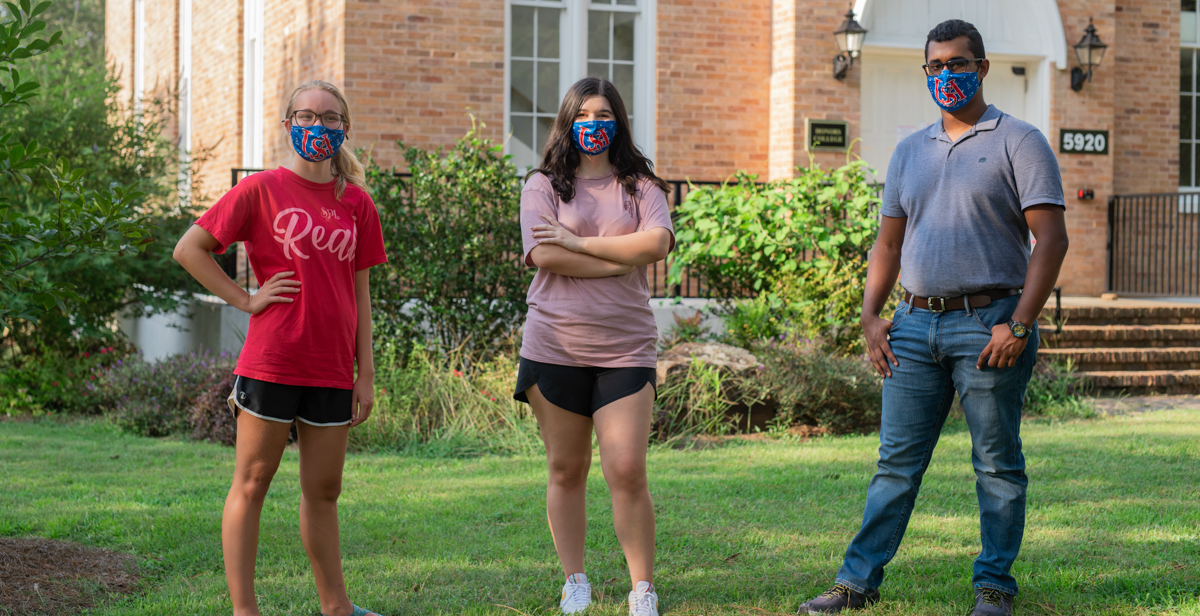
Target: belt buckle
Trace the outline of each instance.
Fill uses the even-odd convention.
[[[941,297],[931,297],[927,299],[927,300],[930,311],[936,313],[942,313],[946,311],[945,303],[947,298]],[[936,300],[940,303],[940,308],[934,308],[934,301]]]

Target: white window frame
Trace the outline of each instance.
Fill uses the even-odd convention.
[[[657,0],[637,0],[637,5],[594,4],[588,0],[505,0],[504,44],[505,48],[503,96],[504,153],[510,154],[511,98],[511,65],[512,5],[561,10],[560,33],[560,65],[559,102],[564,97],[571,85],[587,75],[588,11],[593,10],[637,13],[634,28],[634,101],[624,100],[635,120],[633,130],[634,142],[649,159],[654,160],[656,139],[656,22]]]
[[[242,162],[244,167],[259,168],[263,167],[264,147],[264,131],[263,120],[265,111],[264,96],[264,62],[265,0],[245,0],[244,6],[243,89],[243,135]]]
[[[1196,12],[1181,12],[1180,29],[1180,44],[1181,50],[1191,49],[1195,51],[1193,58],[1193,77],[1194,81],[1200,78],[1196,73],[1200,59],[1200,24]],[[1200,177],[1197,177],[1192,180],[1193,184],[1189,186],[1180,185],[1177,190],[1181,193],[1195,193],[1200,192]],[[1198,96],[1191,96],[1192,106],[1193,135],[1197,134],[1196,127],[1197,121],[1196,112],[1200,104],[1196,104]],[[1197,169],[1196,151],[1200,149],[1200,137],[1191,141],[1198,145],[1193,150],[1191,165],[1193,169]],[[1179,169],[1181,179],[1184,172],[1181,159]],[[1197,88],[1193,88],[1194,93]]]

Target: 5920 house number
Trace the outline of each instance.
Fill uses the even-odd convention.
[[[1061,129],[1060,134],[1060,152],[1065,153],[1090,154],[1098,154],[1103,155],[1108,153],[1109,134],[1107,130],[1095,130]]]

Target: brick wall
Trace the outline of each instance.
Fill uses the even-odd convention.
[[[112,66],[121,88],[121,104],[130,104],[132,100],[133,68],[134,53],[133,48],[133,19],[134,13],[133,0],[107,0],[105,6],[105,52],[107,60]]]
[[[194,150],[213,149],[198,175],[196,189],[210,197],[219,197],[230,188],[230,168],[241,167],[242,127],[242,0],[193,0],[193,17],[192,142]]]
[[[395,143],[399,140],[424,147],[452,144],[470,128],[469,108],[486,127],[482,135],[500,142],[503,134],[504,23],[504,3],[497,0],[345,0],[345,89],[357,123],[352,146],[371,149],[376,160],[385,166],[403,164]]]
[[[1120,194],[1174,191],[1178,185],[1179,152],[1177,146],[1179,131],[1179,2],[1162,0],[1117,0],[1115,9],[1116,23],[1116,45],[1111,46],[1102,66],[1108,65],[1116,77],[1114,146],[1115,162],[1114,190]]]
[[[265,33],[264,64],[264,167],[271,168],[287,163],[293,154],[290,140],[281,126],[290,94],[301,83],[315,79],[326,81],[345,89],[345,72],[345,4],[345,0],[267,0],[265,13],[268,17]],[[364,142],[353,132],[347,146],[358,147]],[[354,118],[357,124],[363,120],[356,113]],[[352,105],[352,112],[359,111]]]
[[[1067,203],[1066,220],[1071,246],[1063,266],[1059,281],[1066,294],[1097,295],[1104,291],[1107,249],[1107,201],[1113,190],[1114,152],[1117,145],[1109,144],[1110,155],[1058,154]],[[1116,80],[1113,58],[1107,58],[1079,93],[1070,89],[1070,69],[1076,65],[1072,46],[1080,40],[1090,18],[1095,18],[1095,25],[1102,40],[1115,47],[1115,0],[1059,0],[1059,6],[1068,45],[1068,66],[1065,70],[1051,69],[1051,133],[1047,137],[1055,151],[1059,151],[1060,128],[1103,129],[1114,135],[1114,87]],[[1089,188],[1095,191],[1095,200],[1083,201],[1075,197],[1080,188]]]
[[[721,180],[740,169],[766,177],[771,113],[770,100],[771,67],[772,5],[768,0],[660,0],[657,13],[657,59],[656,162],[658,174],[674,179]]]
[[[795,166],[809,165],[809,153],[805,150],[804,118],[846,120],[850,122],[850,140],[856,139],[860,132],[861,99],[860,70],[850,69],[845,80],[839,81],[832,76],[832,58],[839,53],[832,33],[842,22],[847,4],[839,0],[775,0],[773,11],[773,70],[771,85],[770,174],[772,178],[790,177]],[[826,167],[842,165],[846,160],[843,153],[819,152],[813,158],[814,162]]]
[[[148,102],[157,101],[166,107],[157,107],[168,114],[164,128],[167,137],[173,140],[178,140],[178,129],[175,112],[178,89],[179,62],[178,47],[178,0],[169,2],[148,0],[145,2],[146,40],[144,45],[145,55],[144,99]]]
[[[768,153],[769,157],[769,179],[776,179],[790,176],[795,165],[796,121],[796,99],[795,95],[796,81],[796,0],[774,0],[772,4],[771,59],[771,71],[769,80],[770,96]]]

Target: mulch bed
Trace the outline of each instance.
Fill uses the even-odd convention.
[[[101,549],[89,548],[67,542],[33,538],[26,539],[0,538],[0,614],[26,616],[67,614],[96,605],[98,601],[115,594],[130,594],[137,590],[138,579],[133,556]]]

